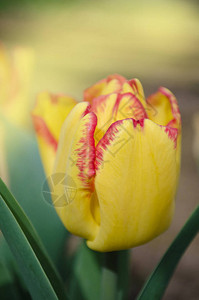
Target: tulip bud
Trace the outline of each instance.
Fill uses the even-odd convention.
[[[70,108],[70,113],[66,112],[67,117],[62,119],[63,123],[61,130],[60,121],[57,111],[53,117],[49,117],[47,111],[41,112],[48,121],[44,124],[52,134],[58,121],[59,129],[57,133],[58,148],[54,157],[53,166],[53,173],[62,173],[66,174],[64,182],[53,187],[52,200],[56,210],[66,228],[72,233],[87,239],[87,244],[91,249],[104,252],[126,249],[148,242],[166,230],[170,225],[174,211],[176,190],[178,182],[180,163],[181,135],[181,119],[176,99],[169,90],[162,88],[145,100],[142,84],[136,79],[128,81],[119,75],[112,75],[96,84],[85,91],[83,102],[77,104],[72,108],[66,100],[66,107]],[[67,187],[70,187],[71,177],[75,185],[76,192],[71,199],[69,193],[65,194]],[[36,129],[40,137],[45,132]],[[59,205],[56,205],[57,197],[59,197]]]

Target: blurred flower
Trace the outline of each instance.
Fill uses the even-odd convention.
[[[13,49],[10,55],[1,44],[0,46],[0,83],[1,87],[0,94],[0,108],[1,114],[9,120],[9,121],[18,125],[26,126],[28,122],[29,118],[28,112],[30,109],[30,79],[33,67],[33,54],[31,49],[20,48],[18,47]]]
[[[76,101],[70,97],[59,95],[48,94],[47,92],[43,92],[38,96],[37,103],[32,113],[35,129],[37,133],[37,137],[40,148],[40,152],[44,166],[46,174],[50,175],[52,172],[53,166],[55,159],[59,137],[62,125],[63,125],[64,121],[69,113],[76,104]]]
[[[142,86],[138,79],[128,80],[118,75],[112,75],[86,90],[84,96],[85,101],[75,105],[75,101],[70,98],[56,97],[45,94],[41,95],[33,113],[33,117],[44,164],[46,169],[58,175],[56,183],[50,186],[52,190],[52,200],[57,212],[67,229],[72,233],[85,238],[89,247],[94,250],[101,251],[111,251],[125,249],[142,244],[154,238],[167,229],[172,219],[174,208],[174,199],[177,187],[180,164],[181,132],[181,119],[176,99],[168,89],[162,88],[145,100]],[[49,151],[54,154],[48,159]],[[65,174],[64,181],[60,174]]]
[[[19,126],[28,127],[29,120],[30,100],[30,96],[29,92],[30,86],[30,78],[32,71],[33,58],[33,54],[31,50],[17,47],[13,49],[10,53],[6,50],[2,44],[0,44],[0,111],[0,137],[1,149],[5,148],[5,140],[4,136],[8,135],[7,128],[8,128],[7,124],[11,123],[15,126]],[[7,171],[6,162],[5,151],[1,151],[0,156],[0,176],[6,181],[8,181]]]
[[[33,64],[33,54],[30,49],[20,48],[18,47],[13,49],[10,55],[1,44],[0,46],[0,83],[1,87],[0,94],[0,108],[1,114],[5,116],[9,121],[16,124],[25,126],[27,124],[29,117],[28,111],[30,110],[30,97],[29,93],[30,85],[30,77],[32,72]]]

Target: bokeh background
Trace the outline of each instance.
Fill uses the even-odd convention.
[[[182,168],[178,194],[176,201],[176,212],[171,228],[164,234],[148,244],[132,250],[131,285],[129,299],[133,299],[143,284],[146,278],[155,266],[192,211],[198,203],[199,195],[199,182],[197,164],[199,157],[198,141],[199,123],[197,116],[199,112],[199,1],[161,0],[157,1],[153,0],[127,1],[118,0],[84,1],[52,1],[9,0],[11,1],[0,1],[0,40],[10,52],[16,46],[31,49],[34,59],[27,110],[27,119],[31,119],[30,112],[38,92],[45,91],[68,94],[81,101],[84,89],[110,74],[118,73],[130,79],[136,77],[140,79],[144,87],[146,97],[160,86],[164,86],[170,89],[177,97],[182,115],[183,132],[182,149]],[[197,236],[182,259],[171,281],[163,299],[188,300],[194,300],[199,299],[199,239]],[[42,181],[37,181],[38,194],[42,187]],[[39,228],[40,219],[38,215],[35,226]],[[19,189],[15,183],[14,192],[19,194]],[[33,130],[28,121],[27,130]],[[28,207],[25,202],[25,207],[28,214]]]

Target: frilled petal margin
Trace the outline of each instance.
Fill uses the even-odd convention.
[[[89,102],[92,103],[93,99],[99,96],[103,95],[107,95],[112,93],[116,93],[120,91],[122,87],[122,85],[126,80],[125,78],[117,74],[113,74],[102,80],[101,80],[94,85],[85,90],[84,95],[84,100]]]
[[[96,116],[93,112],[89,112],[89,105],[87,102],[83,102],[76,105],[69,115],[64,123],[60,139],[57,158],[54,170],[55,173],[62,173],[66,174],[64,184],[56,186],[54,191],[53,202],[57,212],[66,228],[72,233],[83,237],[87,239],[94,239],[96,232],[98,226],[93,216],[91,206],[91,198],[94,191],[94,184],[95,168],[94,164],[95,160],[95,153],[94,132],[97,122]],[[70,195],[65,195],[65,189],[69,189],[73,189],[73,193]]]

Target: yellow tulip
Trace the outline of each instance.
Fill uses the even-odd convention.
[[[31,49],[24,48],[18,47],[14,48],[10,53],[6,50],[2,44],[0,44],[0,83],[1,87],[0,94],[0,112],[9,122],[14,123],[14,125],[26,127],[29,119],[30,101],[29,97],[30,87],[30,79],[33,67],[33,53]]]
[[[172,93],[165,88],[161,88],[146,100],[141,83],[136,79],[128,81],[119,75],[112,75],[85,91],[83,102],[76,104],[69,98],[65,98],[66,109],[58,98],[56,104],[50,101],[41,109],[42,104],[38,103],[39,116],[42,120],[42,129],[36,125],[41,150],[46,169],[53,170],[52,174],[65,174],[65,180],[60,184],[56,184],[53,188],[52,200],[56,210],[66,228],[74,234],[87,239],[87,244],[91,249],[104,252],[130,248],[148,242],[166,230],[171,223],[175,204],[174,200],[177,186],[180,165],[181,119],[176,99]],[[47,145],[53,147],[46,134],[47,130],[58,143],[58,149],[48,162],[48,154]]]
[[[12,128],[19,127],[28,127],[29,120],[30,102],[29,96],[30,88],[30,79],[32,71],[33,58],[33,54],[31,50],[18,47],[14,48],[11,52],[8,52],[0,42],[0,45],[0,113],[0,144],[2,149],[0,151],[0,175],[8,185],[9,179],[6,160],[7,160],[5,148],[5,137],[9,135],[9,123],[15,126]]]

